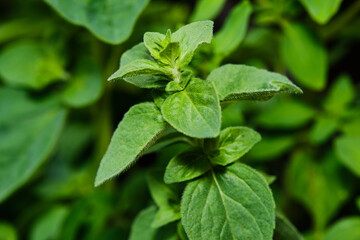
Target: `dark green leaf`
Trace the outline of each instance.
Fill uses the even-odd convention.
[[[156,140],[158,136],[167,126],[166,122],[163,119],[160,112],[154,103],[142,103],[131,107],[122,120],[115,131],[108,148],[101,162],[95,181],[95,187],[125,170],[140,157],[145,150]]]
[[[255,144],[261,140],[261,136],[255,131],[249,128],[245,127],[230,127],[221,131],[217,144],[216,151],[210,155],[210,161],[214,164],[225,166],[232,163],[240,158],[248,152]]]
[[[245,65],[241,65],[227,64],[212,71],[208,77],[207,80],[214,83],[219,95],[221,101],[242,100],[267,100],[269,99],[279,92],[302,93],[302,91],[284,76],[277,73],[268,72],[268,71]]]
[[[37,101],[29,97],[25,92],[3,88],[0,91],[0,157],[0,202],[8,196],[27,181],[34,173],[37,169],[50,155],[54,147],[60,136],[65,119],[66,111],[59,106],[58,102],[53,99],[48,99]]]
[[[295,227],[290,223],[286,217],[281,214],[277,213],[276,216],[276,225],[274,233],[274,237],[273,240],[303,240],[302,236],[300,234]]]
[[[172,158],[167,166],[165,173],[164,178],[165,183],[169,184],[177,182],[181,182],[186,181],[193,179],[202,175],[209,170],[211,166],[207,157],[202,153],[198,151],[191,151],[189,152],[185,152],[178,155]]]
[[[199,138],[215,137],[219,134],[221,121],[220,118],[221,111],[217,94],[213,84],[209,82],[194,78],[190,82],[184,91],[175,93],[166,99],[162,106],[162,113],[166,121],[170,123],[174,128],[188,136]]]
[[[210,172],[203,177],[190,183],[186,187],[182,200],[181,209],[182,221],[184,228],[190,239],[202,240],[229,239],[259,239],[268,240],[272,239],[273,231],[275,224],[275,206],[271,192],[265,179],[258,173],[249,167],[240,163],[236,163],[226,168],[220,168]]]
[[[114,44],[120,43],[126,40],[130,35],[134,25],[138,17],[149,1],[150,0],[123,0],[119,1],[103,0],[95,0],[91,1],[83,0],[78,0],[75,5],[72,0],[45,0],[48,4],[58,12],[64,18],[74,24],[83,26],[90,30],[93,34],[103,41]]]

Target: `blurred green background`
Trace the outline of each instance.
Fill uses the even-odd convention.
[[[0,240],[28,239],[32,240],[69,239],[128,239],[133,221],[138,213],[152,203],[146,180],[146,173],[149,169],[165,166],[171,157],[187,146],[180,144],[172,145],[157,154],[149,154],[141,158],[138,163],[124,174],[97,188],[93,186],[97,168],[110,140],[112,133],[125,112],[134,104],[152,100],[150,92],[133,86],[125,82],[107,82],[106,80],[118,67],[121,54],[134,45],[142,41],[143,34],[149,30],[165,33],[167,29],[175,30],[188,22],[211,19],[215,22],[214,49],[204,45],[191,62],[199,77],[205,78],[211,70],[224,63],[247,64],[285,74],[304,90],[304,94],[296,96],[281,95],[266,102],[251,103],[245,102],[228,105],[223,110],[223,127],[242,125],[253,127],[262,135],[262,140],[241,160],[272,177],[271,188],[276,200],[277,210],[283,213],[306,238],[317,240],[360,239],[360,33],[360,1],[342,0],[256,0],[252,1],[220,0],[119,0],[115,1],[103,0],[1,0],[0,5]],[[151,239],[176,239],[169,236]]]

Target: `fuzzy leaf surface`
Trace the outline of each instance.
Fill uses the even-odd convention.
[[[143,152],[155,141],[157,137],[167,126],[166,122],[163,119],[160,112],[154,103],[141,103],[130,108],[118,126],[113,135],[109,146],[100,164],[95,181],[95,187],[125,170],[140,157]]]
[[[176,129],[188,136],[199,138],[206,138],[215,137],[220,133],[221,119],[221,111],[217,94],[215,89],[212,83],[194,78],[196,79],[192,79],[184,91],[178,92],[171,95],[166,99],[162,106],[162,113],[166,121]]]
[[[280,74],[271,72],[254,67],[243,65],[226,64],[212,71],[206,80],[213,82],[218,92],[221,101],[244,100],[267,100],[274,96],[277,93],[281,92],[298,93],[302,93],[301,89],[296,86],[284,76]]]
[[[261,140],[261,136],[255,131],[249,128],[245,127],[230,127],[221,131],[218,141],[217,145],[218,145],[215,156],[209,157],[212,163],[220,165],[225,166],[232,163],[237,160],[248,152],[255,144]]]
[[[271,240],[275,223],[275,206],[272,194],[265,179],[261,175],[251,168],[243,164],[236,163],[228,167],[216,169],[211,171],[201,178],[191,182],[186,186],[182,200],[181,211],[183,226],[190,239],[203,240],[233,240],[254,239]]]

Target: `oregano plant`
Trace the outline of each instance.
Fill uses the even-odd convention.
[[[274,199],[268,183],[263,175],[248,165],[241,163],[241,158],[257,143],[261,140],[260,134],[250,128],[243,126],[229,127],[221,130],[221,111],[234,101],[249,101],[268,100],[279,92],[302,93],[300,89],[283,75],[244,65],[226,64],[212,70],[206,79],[198,78],[198,69],[188,66],[200,45],[207,44],[212,48],[213,21],[199,21],[184,26],[174,32],[168,31],[164,34],[153,32],[145,33],[143,42],[136,45],[123,54],[120,61],[120,68],[108,79],[112,81],[123,80],[142,88],[149,88],[152,92],[153,102],[144,102],[131,107],[122,119],[112,137],[111,142],[101,162],[95,181],[95,187],[125,171],[143,155],[149,152],[161,151],[163,147],[178,142],[182,142],[188,145],[187,149],[170,159],[165,169],[151,171],[148,176],[150,192],[157,207],[152,206],[140,213],[134,225],[130,239],[141,239],[144,233],[155,237],[152,239],[165,239],[157,236],[167,227],[177,222],[177,238],[194,240],[227,239],[241,240],[246,239],[272,240],[276,219]],[[151,225],[152,229],[148,232],[135,224]]]

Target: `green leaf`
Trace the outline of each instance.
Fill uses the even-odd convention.
[[[193,179],[202,175],[207,172],[210,168],[209,160],[206,155],[198,151],[194,150],[194,151],[185,152],[178,155],[172,158],[166,168],[164,179],[165,183],[168,184],[179,182],[187,181]]]
[[[65,120],[66,111],[60,107],[58,102],[51,98],[36,101],[28,96],[25,92],[5,88],[0,89],[0,157],[0,202],[7,197],[27,181],[44,161],[50,156],[60,136]]]
[[[312,18],[314,20],[318,23],[321,24],[326,24],[331,18],[339,10],[342,0],[299,0],[303,5],[306,9],[309,14]]]
[[[213,84],[209,82],[194,78],[190,82],[184,91],[175,93],[166,99],[162,106],[162,113],[166,121],[179,131],[189,136],[199,138],[204,138],[215,137],[220,133],[221,119],[221,111],[217,94]]]
[[[317,229],[323,229],[328,221],[333,217],[348,198],[351,190],[349,186],[348,182],[334,156],[331,153],[319,162],[314,161],[312,156],[303,151],[301,152],[297,152],[292,159],[286,173],[286,177],[285,181],[287,190],[291,195],[305,206],[311,214],[314,222]]]
[[[15,229],[12,225],[9,224],[4,222],[0,222],[0,239],[3,240],[16,240],[18,239],[16,230]]]
[[[251,150],[248,155],[251,159],[253,161],[270,161],[270,160],[278,158],[284,154],[292,148],[296,141],[295,137],[293,136],[263,136],[260,142],[254,146]]]
[[[244,155],[257,143],[261,140],[261,136],[255,131],[249,128],[245,127],[230,127],[221,131],[220,135],[218,140],[213,140],[217,142],[217,147],[215,152],[211,153],[210,158],[211,162],[214,164],[225,166],[232,163],[240,158]]]
[[[140,43],[125,52],[121,57],[120,62],[120,68],[134,61],[139,60],[147,60],[154,61],[153,57],[150,54],[148,50],[145,46],[144,43]],[[160,76],[145,75],[145,76],[126,77],[124,80],[137,86],[146,88],[161,87],[165,86],[168,82],[167,78]]]
[[[63,223],[68,213],[68,209],[66,207],[60,206],[56,206],[47,212],[36,221],[31,231],[30,240],[39,240],[58,239]]]
[[[182,27],[174,33],[172,34],[171,41],[180,43],[180,57],[178,60],[178,66],[181,67],[185,66],[189,64],[197,48],[202,44],[208,44],[211,42],[213,35],[213,22],[208,20],[209,21],[202,21],[191,23]]]
[[[171,34],[170,30],[168,30],[167,35],[155,32],[146,32],[144,35],[144,44],[150,53],[155,59],[159,60],[161,59],[160,54],[167,46],[170,42],[171,38]]]
[[[349,136],[352,135],[356,135],[360,136],[360,116],[352,119],[348,122],[347,122],[342,126],[342,130],[345,134]]]
[[[243,100],[267,100],[274,96],[277,92],[302,93],[302,91],[284,76],[277,73],[268,72],[268,71],[245,65],[226,64],[212,71],[206,80],[213,82],[219,95],[220,101]]]
[[[356,216],[352,216],[354,217],[347,217],[340,220],[333,225],[326,233],[323,239],[324,240],[336,240],[341,239],[352,240],[356,240],[360,239],[360,217]]]
[[[62,62],[55,53],[49,46],[40,43],[32,42],[19,42],[8,45],[0,52],[0,75],[6,84],[11,86],[22,87],[33,89],[42,89],[53,82],[58,81],[66,76],[65,75]]]
[[[274,232],[274,236],[273,240],[303,240],[302,236],[300,234],[295,227],[290,223],[286,217],[281,214],[277,213],[276,216],[276,227]]]
[[[100,164],[95,181],[95,186],[98,186],[107,180],[122,172],[135,162],[150,145],[155,142],[158,136],[167,126],[166,122],[163,119],[160,112],[154,103],[142,103],[131,107],[119,124],[113,135],[109,146]]]
[[[165,64],[172,66],[175,66],[177,60],[180,54],[180,46],[179,42],[171,42],[161,51],[159,55],[160,57],[160,61]]]
[[[62,93],[62,99],[64,102],[66,104],[73,107],[82,107],[87,106],[95,102],[100,97],[103,90],[103,83],[102,78],[101,71],[98,65],[94,61],[89,58],[83,58],[79,63],[72,78],[71,78],[69,82]]]
[[[289,99],[285,101],[281,101],[271,107],[267,108],[257,116],[256,120],[258,124],[269,129],[276,128],[286,129],[295,128],[302,126],[309,122],[315,115],[315,111],[309,106],[301,102]]]
[[[275,206],[271,192],[265,179],[258,173],[249,167],[240,163],[236,163],[226,168],[221,168],[213,170],[200,179],[190,182],[186,187],[183,195],[181,207],[182,224],[190,239],[204,240],[227,239],[258,239],[271,240],[275,223]]]
[[[166,85],[165,79],[172,76],[172,72],[168,69],[165,68],[159,64],[153,61],[145,59],[137,59],[123,66],[120,66],[120,69],[110,76],[108,80],[124,80],[137,86],[146,88],[153,87],[161,87]]]
[[[360,136],[350,136],[344,135],[342,136],[341,136],[336,139],[334,144],[335,150],[340,162],[357,176],[360,176],[360,147],[359,149],[360,143]]]
[[[283,59],[290,72],[300,84],[313,90],[321,90],[326,86],[328,65],[328,58],[327,53],[323,45],[309,31],[309,30],[302,25],[295,23],[284,23],[283,26],[284,35],[280,47],[280,52]]]
[[[191,22],[213,19],[219,14],[224,5],[226,1],[227,0],[198,0],[196,4],[194,11],[191,16],[190,19]]]
[[[247,29],[250,16],[252,12],[252,7],[250,1],[242,1],[232,9],[223,26],[219,31],[215,34],[213,43],[214,45],[215,54],[223,56],[226,56],[233,52],[240,44],[244,38]]]
[[[162,172],[151,172],[147,178],[150,191],[152,197],[159,208],[159,210],[155,216],[152,225],[154,227],[160,227],[166,225],[171,222],[173,222],[180,219],[180,201],[179,196],[180,194],[177,189],[175,185],[168,185],[163,182],[163,176]]]
[[[132,225],[129,240],[176,240],[176,233],[177,229],[176,225],[172,224],[166,226],[161,228],[155,228],[150,225],[154,219],[157,211],[155,206],[150,206],[139,213]]]
[[[339,125],[338,121],[339,120],[331,116],[318,116],[315,122],[310,131],[310,141],[315,144],[320,144],[328,140],[336,131]]]
[[[355,88],[351,81],[350,77],[346,75],[343,75],[338,78],[332,86],[328,95],[325,100],[324,105],[325,110],[336,115],[340,115],[343,114],[348,107],[351,102],[354,101],[356,93]]]
[[[98,38],[106,42],[114,44],[118,44],[126,40],[130,35],[134,25],[139,15],[146,6],[149,0],[124,0],[120,1],[102,0],[95,0],[91,1],[83,0],[78,0],[75,5],[72,0],[45,0],[51,7],[67,20],[74,24],[83,26],[91,31]]]

